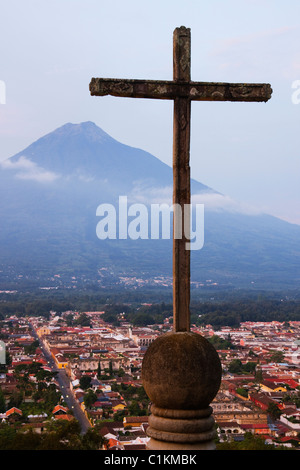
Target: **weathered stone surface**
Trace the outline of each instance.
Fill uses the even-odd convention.
[[[214,424],[214,420],[211,415],[205,418],[179,419],[158,417],[154,413],[149,416],[149,425],[153,428],[160,431],[166,431],[179,434],[194,434],[190,439],[195,441],[199,439],[200,434],[207,430],[211,430]]]
[[[142,379],[145,390],[152,402],[151,412],[147,434],[151,438],[146,448],[153,450],[167,449],[174,450],[202,449],[213,450],[215,446],[214,441],[215,436],[214,421],[212,414],[212,409],[209,405],[217,393],[221,380],[221,364],[215,348],[202,335],[185,331],[168,333],[156,339],[149,347],[144,357],[142,369]]]
[[[167,450],[171,452],[177,452],[190,451],[190,452],[211,450],[215,450],[216,447],[213,440],[206,440],[202,442],[188,442],[182,443],[162,440],[160,435],[160,439],[156,439],[152,437],[147,444],[147,449],[153,451],[165,451]]]
[[[123,79],[97,78],[92,78],[89,87],[92,96],[103,96],[110,95],[118,97],[146,98],[155,99],[164,99],[173,100],[177,97],[186,98],[192,101],[242,101],[247,102],[251,101],[258,102],[266,102],[271,98],[272,92],[272,87],[268,84],[225,83],[211,82],[198,82],[188,81],[184,82],[153,80]]]
[[[190,331],[190,326],[190,251],[185,249],[187,240],[186,236],[185,223],[190,227],[190,212],[184,208],[190,206],[191,199],[190,188],[190,133],[191,111],[191,100],[178,95],[174,100],[173,129],[173,204],[180,207],[183,217],[179,217],[176,211],[174,212],[173,225],[173,230],[180,228],[181,237],[173,237],[173,327],[175,331]],[[174,30],[173,41],[173,77],[174,83],[186,84],[190,81],[191,51],[191,36],[189,28],[181,27]]]
[[[219,357],[214,347],[205,338],[198,334],[190,332],[177,332],[166,334],[156,339],[150,346],[145,354],[142,369],[142,379],[145,390],[149,398],[157,407],[174,410],[198,410],[207,408],[217,393],[221,380],[221,365]]]

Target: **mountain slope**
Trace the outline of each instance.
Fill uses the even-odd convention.
[[[170,167],[145,151],[122,144],[111,137],[92,122],[86,122],[79,124],[66,124],[36,141],[25,149],[9,159],[11,168],[21,169],[23,160],[25,168],[27,159],[45,171],[44,180],[50,180],[71,177],[85,182],[99,181],[103,183],[109,183],[108,187],[114,186],[127,191],[131,190],[133,184],[138,185],[140,181],[149,186],[161,187],[172,183],[172,173]],[[193,181],[197,191],[210,190],[206,185]],[[28,178],[34,180],[34,175],[30,178],[30,165],[27,166]],[[40,170],[41,181],[43,181],[43,174]],[[40,180],[37,173],[36,180]]]
[[[0,172],[0,267],[3,279],[15,278],[25,274],[45,280],[57,273],[70,279],[74,276],[95,280],[103,279],[103,273],[113,273],[113,279],[122,274],[140,277],[171,276],[172,268],[172,240],[98,240],[95,229],[100,218],[95,215],[99,204],[110,203],[117,207],[119,196],[128,196],[128,205],[135,202],[154,203],[171,202],[172,169],[149,153],[121,144],[90,121],[79,124],[66,124],[38,140],[19,153],[3,162]],[[211,281],[238,286],[276,287],[298,286],[300,278],[299,268],[300,264],[300,227],[263,214],[247,215],[217,192],[198,182],[192,180],[192,192],[197,201],[205,203],[205,241],[203,249],[191,253],[192,279],[201,282]]]

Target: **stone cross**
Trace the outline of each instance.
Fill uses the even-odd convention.
[[[189,165],[190,151],[190,125],[191,101],[229,101],[266,102],[271,98],[272,90],[270,84],[259,84],[199,82],[191,81],[190,73],[191,67],[191,42],[190,29],[183,26],[175,29],[173,36],[173,81],[122,79],[92,78],[90,84],[90,94],[96,96],[110,95],[120,97],[161,99],[174,100],[173,143],[173,205],[180,205],[182,215],[185,207],[190,207],[190,169]],[[174,322],[173,327],[175,332],[190,331],[190,252],[186,248],[187,239],[184,229],[184,217],[177,216],[175,210],[173,222],[173,315]],[[182,224],[179,232],[183,235],[179,238],[174,237],[174,228],[179,226],[176,224]],[[185,223],[190,220],[185,217]]]

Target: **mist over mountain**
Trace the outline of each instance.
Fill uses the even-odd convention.
[[[117,207],[120,196],[126,196],[129,204],[172,203],[172,168],[147,152],[120,143],[90,121],[79,124],[68,123],[39,139],[17,154],[2,162],[0,169],[0,281],[14,279],[29,275],[44,281],[56,275],[71,278],[81,276],[101,283],[104,274],[109,275],[115,280],[122,276],[133,276],[142,278],[172,275],[172,240],[152,239],[100,240],[95,233],[99,218],[95,213],[99,204],[110,203]],[[205,204],[204,247],[191,253],[191,279],[200,283],[210,282],[225,285],[249,287],[253,286],[275,288],[300,286],[300,227],[258,212],[239,203],[194,180],[191,185],[193,202]]]

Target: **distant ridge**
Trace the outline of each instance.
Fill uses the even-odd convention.
[[[127,195],[130,201],[149,203],[171,201],[172,187],[172,168],[167,165],[148,152],[120,143],[91,121],[75,124],[67,123],[42,137],[15,155],[2,162],[0,173],[0,280],[16,279],[18,275],[29,275],[37,279],[48,279],[57,273],[67,277],[84,276],[92,281],[99,282],[99,272],[104,268],[110,272],[115,283],[121,273],[130,273],[138,277],[171,276],[172,270],[171,240],[99,240],[96,235],[96,207],[103,202],[115,204],[120,195]],[[300,227],[265,214],[249,213],[215,190],[193,180],[192,185],[193,198],[205,204],[205,240],[203,249],[192,253],[192,280],[199,283],[211,280],[218,285],[277,288],[284,287],[300,287]]]

